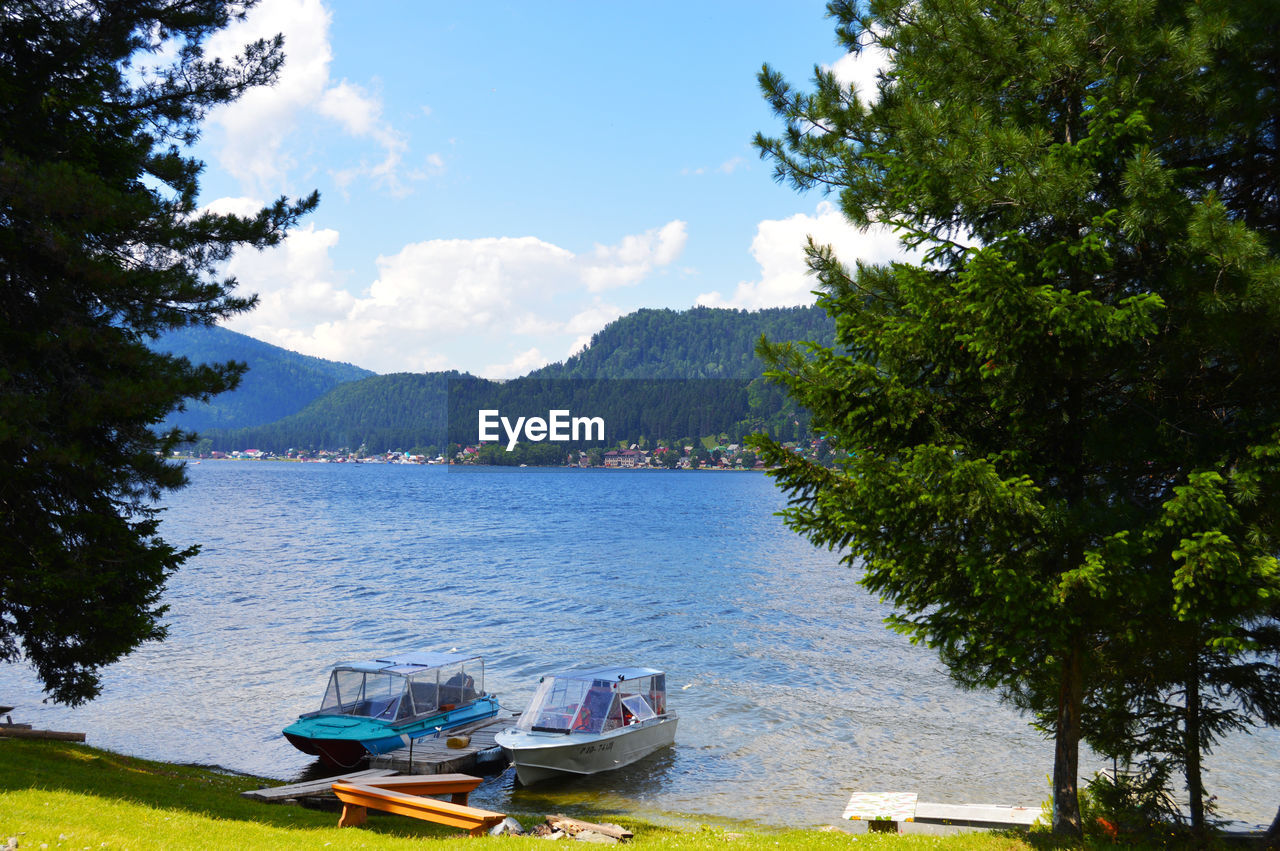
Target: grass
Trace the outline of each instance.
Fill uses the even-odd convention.
[[[403,817],[373,812],[363,827],[338,829],[336,813],[287,805],[270,805],[240,797],[240,792],[272,785],[271,781],[204,768],[143,760],[66,742],[0,739],[0,849],[7,838],[16,837],[20,849],[202,849],[391,849],[465,847],[479,851],[498,846],[504,849],[547,848],[543,839],[510,837],[469,837],[455,830]],[[951,837],[862,835],[814,831],[763,832],[717,828],[679,830],[612,815],[607,820],[623,825],[637,834],[629,845],[637,849],[771,849],[894,849],[941,848],[947,851],[1013,851],[1105,846],[1064,844],[1046,835],[976,833]],[[528,827],[543,819],[544,813],[512,813]],[[565,813],[591,819],[593,814]]]

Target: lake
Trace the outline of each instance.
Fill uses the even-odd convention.
[[[313,761],[284,742],[279,730],[302,712],[317,708],[332,663],[415,650],[470,650],[485,656],[485,685],[511,711],[522,709],[541,673],[586,664],[637,664],[667,669],[671,706],[680,716],[676,747],[620,771],[547,787],[513,788],[510,773],[489,779],[472,799],[480,807],[538,810],[581,803],[653,817],[669,812],[710,823],[721,817],[768,825],[811,826],[837,821],[852,791],[910,791],[937,802],[1037,805],[1048,797],[1053,745],[990,694],[955,689],[934,655],[884,628],[885,607],[856,585],[856,573],[786,529],[774,514],[784,503],[769,478],[758,473],[440,467],[208,461],[190,467],[191,487],[168,497],[162,532],[173,545],[201,544],[202,550],[168,585],[169,637],[106,670],[104,695],[79,710],[41,704],[37,680],[22,666],[0,666],[0,702],[16,705],[15,719],[47,728],[86,732],[92,745],[143,757],[206,764],[288,780],[314,769]],[[1230,739],[1210,758],[1207,782],[1224,816],[1265,825],[1275,813],[1280,734],[1265,731]]]

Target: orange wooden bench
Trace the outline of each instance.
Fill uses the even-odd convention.
[[[443,774],[439,775],[413,775],[375,778],[362,782],[334,782],[331,788],[344,806],[339,821],[339,827],[355,826],[365,823],[369,808],[465,829],[475,836],[504,820],[505,814],[469,807],[467,803],[469,794],[483,781],[479,778],[463,774]],[[452,796],[448,802],[425,796],[445,794]]]

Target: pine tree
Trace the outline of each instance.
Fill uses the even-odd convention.
[[[917,259],[888,266],[846,265],[825,246],[808,249],[822,305],[838,324],[835,347],[762,344],[761,353],[842,460],[834,471],[807,463],[764,437],[756,441],[790,499],[786,521],[817,544],[841,548],[867,588],[894,603],[893,627],[936,649],[959,684],[992,689],[1027,711],[1054,737],[1054,830],[1079,835],[1078,754],[1081,737],[1128,735],[1098,719],[1125,714],[1115,701],[1180,701],[1181,756],[1196,800],[1198,754],[1209,742],[1195,718],[1194,691],[1213,688],[1236,722],[1275,723],[1274,702],[1260,701],[1276,676],[1280,474],[1280,267],[1277,263],[1277,90],[1276,17],[1270,6],[1235,0],[1020,0],[994,5],[961,0],[876,0],[830,4],[843,43],[853,51],[882,47],[889,61],[874,92],[857,92],[819,68],[812,93],[797,92],[767,66],[759,79],[786,133],[756,141],[782,181],[835,193],[851,223],[893,225]],[[1154,623],[1172,639],[1157,649],[1140,634]],[[1133,675],[1143,665],[1161,674],[1142,684]]]
[[[206,400],[236,384],[243,367],[235,363],[202,366],[152,351],[146,343],[169,329],[205,324],[251,308],[255,299],[235,294],[235,280],[220,280],[216,271],[236,247],[275,245],[298,217],[316,206],[316,195],[291,203],[282,198],[253,217],[213,214],[197,208],[200,162],[186,155],[208,110],[275,79],[283,60],[282,39],[255,42],[230,63],[204,57],[201,44],[252,4],[209,0],[102,2],[83,0],[14,0],[0,12],[0,564],[0,660],[28,660],[55,701],[76,705],[98,694],[100,670],[145,642],[163,638],[161,594],[167,579],[196,549],[178,550],[159,537],[159,496],[185,483],[183,469],[165,460],[175,444],[192,436],[155,427],[186,399]],[[145,69],[164,50],[174,57],[167,69]]]

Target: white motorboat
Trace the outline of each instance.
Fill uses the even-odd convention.
[[[520,783],[527,785],[555,776],[592,774],[626,766],[661,748],[673,744],[678,716],[667,710],[666,678],[663,671],[640,667],[604,667],[543,676],[528,707],[514,726],[497,734],[496,741],[511,754]]]

